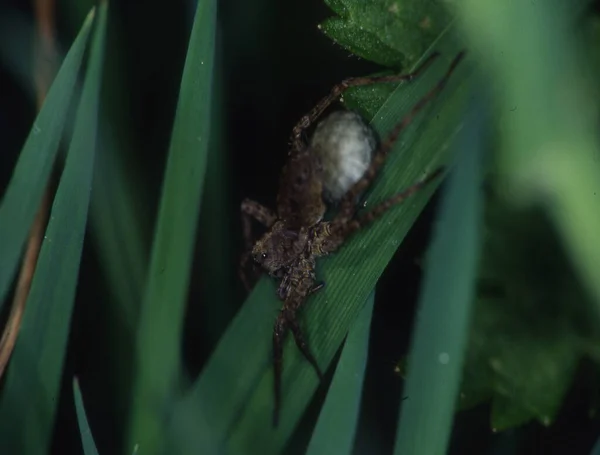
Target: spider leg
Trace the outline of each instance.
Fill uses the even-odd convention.
[[[283,317],[281,312],[276,321],[273,333],[273,355],[274,377],[275,406],[273,416],[273,426],[278,427],[279,413],[281,406],[281,381],[282,371],[283,349],[283,343],[285,339],[285,335],[287,334],[287,321]]]
[[[275,222],[277,218],[275,214],[269,209],[258,203],[249,199],[244,199],[241,205],[243,234],[245,245],[245,251],[240,260],[239,276],[248,292],[252,287],[250,281],[246,273],[246,267],[249,260],[253,244],[252,229],[252,221],[253,219],[264,225],[266,228],[270,228]]]
[[[292,332],[296,345],[308,362],[312,365],[321,380],[323,375],[314,357],[310,351],[300,328],[296,315],[295,309],[287,309],[284,307],[277,317],[273,333],[273,353],[274,375],[275,405],[273,417],[273,425],[277,427],[279,419],[279,413],[281,406],[281,381],[282,373],[283,345],[288,329]]]
[[[274,426],[278,425],[279,413],[281,402],[281,386],[283,343],[288,330],[292,332],[296,344],[303,355],[317,372],[318,376],[322,379],[322,374],[314,357],[308,348],[297,319],[297,312],[303,305],[309,295],[317,291],[323,287],[323,283],[315,284],[314,268],[315,262],[312,256],[303,257],[286,272],[278,291],[280,297],[285,296],[285,301],[276,321],[273,333],[273,350],[274,374],[275,406],[273,418]]]
[[[309,296],[317,292],[323,288],[324,288],[325,284],[325,282],[320,282],[317,284],[312,288],[310,290],[308,294],[308,296]]]
[[[410,112],[397,124],[379,148],[363,177],[355,183],[341,200],[338,214],[335,220],[339,223],[345,223],[349,221],[354,217],[356,209],[356,198],[369,186],[376,176],[401,132],[410,124],[418,113],[444,88],[453,72],[465,54],[462,51],[453,61],[442,79],[414,105]],[[406,198],[399,195],[394,198],[401,198],[396,202],[390,202],[390,206]],[[421,187],[422,183],[416,185]]]
[[[364,77],[359,77],[347,79],[334,86],[330,93],[319,101],[317,105],[306,115],[301,118],[292,131],[291,140],[292,145],[291,152],[300,151],[304,145],[303,136],[307,128],[335,101],[345,92],[348,88],[373,84],[378,83],[382,83],[410,81],[423,72],[426,68],[439,54],[434,52],[413,72],[408,74]]]
[[[303,355],[306,359],[313,367],[318,375],[319,379],[323,379],[323,375],[314,357],[310,351],[303,335],[299,324],[294,313],[288,321],[289,327],[293,335],[296,344],[298,348]]]
[[[285,275],[283,278],[277,290],[277,294],[280,299],[285,300],[290,292],[291,284],[289,280],[289,276]],[[307,297],[308,297],[324,288],[325,286],[325,282],[319,282],[308,290]]]
[[[241,205],[243,232],[247,249],[251,249],[253,243],[252,234],[252,219],[256,220],[267,228],[270,228],[275,222],[277,218],[275,214],[271,210],[255,201],[248,199],[244,199]]]
[[[406,189],[402,192],[386,200],[362,216],[348,220],[341,219],[341,220],[334,219],[329,228],[327,241],[323,243],[323,249],[326,254],[333,252],[339,248],[350,235],[373,221],[379,217],[392,207],[403,202],[439,176],[444,171],[445,167],[439,167],[425,178]]]

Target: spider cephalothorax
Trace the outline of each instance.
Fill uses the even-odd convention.
[[[259,264],[266,272],[272,275],[277,275],[282,271],[290,267],[300,254],[305,250],[308,239],[308,229],[304,227],[297,229],[289,229],[284,221],[278,221],[273,224],[271,228],[262,238],[257,241],[252,249],[252,256],[255,262]]]
[[[412,109],[394,128],[387,138],[375,149],[375,139],[357,114],[346,111],[332,114],[318,126],[310,143],[304,143],[303,133],[347,88],[381,82],[411,81],[438,55],[433,53],[413,74],[349,79],[334,87],[330,94],[321,100],[293,129],[289,157],[281,175],[276,213],[250,199],[242,202],[242,216],[247,252],[242,259],[242,280],[250,287],[244,272],[244,266],[250,256],[270,275],[280,280],[276,295],[284,302],[276,322],[273,335],[275,386],[274,424],[277,424],[281,400],[282,349],[284,336],[291,331],[299,349],[321,377],[321,370],[308,348],[299,326],[296,314],[308,296],[322,288],[323,284],[316,281],[315,270],[316,258],[335,252],[350,235],[414,193],[438,175],[442,169],[437,169],[424,179],[359,217],[356,212],[356,199],[372,182],[400,133],[412,120],[425,104],[439,93],[462,57],[462,53],[455,58],[446,74]],[[254,244],[251,233],[252,218],[267,227],[267,232]],[[337,202],[337,214],[329,221],[322,221],[326,208],[325,200]],[[342,136],[346,128],[352,138]]]

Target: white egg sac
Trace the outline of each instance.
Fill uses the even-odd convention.
[[[333,202],[339,201],[350,188],[355,183],[361,178],[369,166],[372,156],[377,144],[375,136],[371,129],[357,113],[349,111],[335,111],[319,123],[312,137],[311,146],[313,153],[321,158],[323,165],[323,185],[325,198]]]

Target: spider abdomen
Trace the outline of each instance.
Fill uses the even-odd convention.
[[[343,196],[363,175],[369,166],[377,143],[374,133],[371,129],[357,113],[350,111],[336,111],[319,123],[312,137],[311,146],[313,153],[321,159],[322,165],[322,175],[323,191],[325,198],[331,201],[339,201]]]

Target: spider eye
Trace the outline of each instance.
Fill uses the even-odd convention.
[[[268,254],[264,252],[261,254],[261,258],[264,260],[267,258]]]

